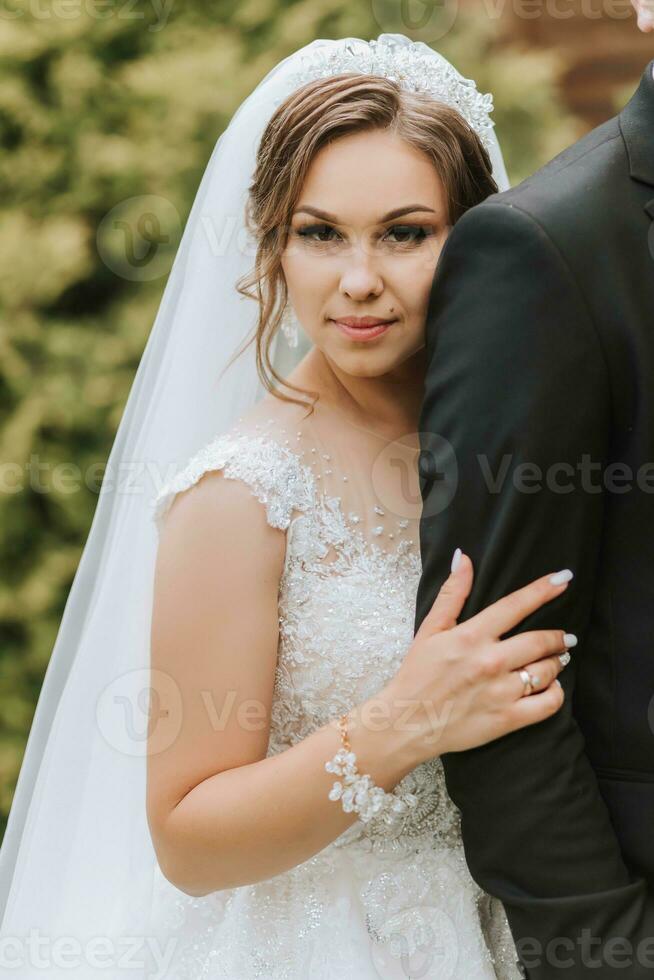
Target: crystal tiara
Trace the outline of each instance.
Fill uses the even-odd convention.
[[[381,34],[378,38],[368,41],[357,38],[349,38],[327,42],[324,48],[317,47],[309,53],[301,55],[301,67],[293,76],[294,83],[299,86],[312,80],[350,71],[382,76],[397,82],[401,87],[411,91],[426,93],[457,110],[479,137],[486,149],[490,152],[492,131],[495,123],[489,118],[493,108],[493,95],[479,93],[474,80],[465,78],[442,56],[422,42],[415,42],[401,34]]]

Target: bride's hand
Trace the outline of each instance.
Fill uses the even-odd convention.
[[[430,611],[423,621],[398,672],[384,689],[384,697],[391,700],[393,725],[405,725],[408,742],[420,760],[481,745],[517,729],[546,719],[562,706],[564,693],[556,679],[563,666],[559,655],[576,643],[576,638],[558,629],[527,631],[503,640],[502,636],[543,605],[563,593],[568,583],[553,585],[548,574],[497,601],[458,626],[457,619],[472,587],[474,566],[468,556],[462,555],[457,569],[444,583]],[[537,681],[531,694],[526,694],[519,671],[526,668]]]

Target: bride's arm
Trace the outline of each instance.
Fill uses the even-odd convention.
[[[357,817],[327,797],[334,778],[323,766],[341,746],[336,718],[282,753],[267,757],[279,633],[278,595],[285,554],[285,533],[265,522],[264,509],[243,482],[211,473],[176,498],[161,535],[155,575],[151,650],[153,705],[148,735],[147,814],[152,837],[162,871],[180,889],[197,896],[266,879],[300,864],[338,837]],[[535,610],[561,595],[567,585],[543,577],[494,603],[465,625],[455,625],[474,579],[470,559],[462,555],[458,569],[446,580],[395,676],[380,691],[348,712],[350,738],[360,774],[369,773],[375,784],[388,792],[418,764],[435,755],[479,744],[550,716],[562,706],[562,690],[553,682],[563,666],[558,656],[567,643],[561,629],[527,632],[518,640],[501,641],[501,636]],[[525,699],[518,669],[534,665],[541,680],[540,689]]]
[[[265,879],[300,864],[340,835],[357,818],[327,797],[334,779],[323,767],[340,747],[338,727],[331,722],[280,754],[266,759],[278,640],[278,590],[285,554],[285,532],[267,525],[264,509],[243,483],[212,472],[175,499],[161,535],[156,568],[151,649],[156,711],[152,714],[148,747],[147,816],[159,863],[165,876],[183,891],[196,896]],[[388,791],[419,762],[401,731],[391,726],[357,724],[356,709],[351,714],[351,738],[361,772],[369,772],[377,784]]]

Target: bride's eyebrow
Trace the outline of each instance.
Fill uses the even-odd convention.
[[[393,210],[389,212],[380,219],[379,223],[383,223],[413,212],[429,212],[435,214],[437,213],[434,209],[420,204],[411,204]],[[308,205],[301,205],[295,210],[294,214],[305,213],[312,215],[334,224],[340,223],[336,217],[318,208]]]

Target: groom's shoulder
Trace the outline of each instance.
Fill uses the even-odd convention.
[[[617,115],[588,133],[520,183],[506,191],[492,195],[480,206],[503,204],[521,210],[545,226],[561,221],[564,225],[572,220],[582,221],[585,215],[591,216],[596,213],[604,197],[615,191],[615,177],[622,172],[627,173],[627,157]]]

